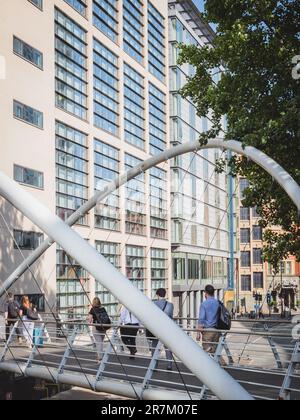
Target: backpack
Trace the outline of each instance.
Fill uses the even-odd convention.
[[[101,324],[95,327],[98,332],[104,332],[110,329],[112,327],[110,327],[112,323],[111,320],[106,311],[105,308],[93,308],[92,311],[93,318],[94,324]]]
[[[18,304],[14,301],[8,303],[8,318],[12,320],[14,320],[18,318],[19,316],[19,308]]]
[[[231,330],[232,322],[232,318],[230,313],[221,301],[219,301],[220,307],[219,306],[218,320],[217,329],[220,330],[230,331]]]

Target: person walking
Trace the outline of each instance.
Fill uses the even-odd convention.
[[[14,296],[12,293],[8,293],[8,299],[6,303],[5,304],[4,313],[5,311],[5,318],[6,342],[8,341],[10,334],[10,328],[15,326],[20,319],[21,319],[20,314],[20,306],[18,302],[16,301]],[[19,343],[22,344],[22,330],[16,326],[15,330]]]
[[[200,308],[199,320],[198,325],[198,333],[197,340],[200,341],[202,335],[202,340],[203,350],[212,355],[214,355],[216,351],[221,337],[221,332],[217,331],[217,327],[219,322],[220,306],[220,302],[214,298],[215,293],[215,289],[212,285],[208,285],[205,289],[205,295],[206,301],[203,302]],[[225,361],[221,360],[222,364]]]
[[[137,352],[136,344],[136,340],[137,336],[140,326],[140,324],[137,318],[124,306],[121,311],[120,322],[122,326],[120,330],[121,336],[122,341],[129,350],[131,355],[129,360],[134,360]]]
[[[167,315],[172,319],[174,318],[174,305],[166,300],[167,291],[163,288],[161,288],[157,290],[156,294],[157,300],[154,302],[159,309],[160,309]],[[150,343],[151,352],[153,357],[159,341],[156,337],[153,336],[151,332],[147,331],[146,334],[148,339]],[[171,351],[169,349],[165,348],[166,353],[166,357],[168,364],[166,369],[170,371],[173,370],[173,355]]]
[[[21,300],[20,315],[23,321],[23,335],[29,348],[32,348],[33,344],[33,339],[34,329],[35,325],[33,321],[39,320],[37,312],[33,309],[28,296],[23,296]]]
[[[108,315],[106,309],[102,305],[101,300],[97,297],[95,297],[92,303],[92,307],[90,311],[88,320],[90,325],[93,326],[93,335],[95,340],[97,352],[97,362],[101,362],[104,352],[104,340],[106,332],[110,329],[111,321]]]

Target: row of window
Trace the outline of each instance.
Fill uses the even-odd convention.
[[[240,230],[240,240],[241,244],[249,244],[251,241],[251,229],[249,228],[245,228]],[[255,241],[262,241],[263,239],[263,231],[261,226],[257,225],[256,225],[252,227],[252,240]]]
[[[251,210],[250,208],[242,207],[240,209],[240,220],[243,221],[250,221],[251,217]],[[255,207],[253,208],[252,209],[252,217],[255,218],[260,218],[260,216],[257,211],[257,208]]]
[[[257,273],[253,273],[253,285],[252,282],[252,276],[250,275],[242,275],[241,278],[241,291],[244,292],[249,292],[255,289],[263,289],[264,287],[264,276],[263,272],[255,272]]]
[[[123,32],[124,50],[132,57],[141,64],[143,64],[144,54],[144,10],[143,2],[139,0],[123,0]],[[165,76],[165,42],[166,20],[150,2],[148,2],[148,34],[149,66],[149,71],[160,80],[164,82]],[[118,0],[93,0],[93,25],[116,43],[118,39]],[[87,0],[63,0],[67,3],[83,16],[87,18]],[[43,0],[28,0],[42,10],[43,4]]]
[[[55,12],[55,74],[56,106],[82,119],[87,119],[87,32],[56,7]],[[116,136],[119,134],[119,114],[118,57],[94,38],[94,125]],[[144,101],[145,97],[144,78],[125,63],[124,70],[124,95],[125,141],[141,149],[145,150],[145,128]],[[150,102],[150,153],[155,154],[165,150],[166,145],[166,96],[153,85],[149,84]],[[43,68],[43,54],[16,37],[14,37],[14,52],[39,68]],[[28,106],[15,101],[14,106],[14,116],[43,129],[43,113]],[[137,17],[132,13],[141,7],[141,2],[133,5],[132,0],[127,0],[124,5],[132,20]],[[72,2],[73,6],[77,2]],[[132,43],[129,44],[132,49]]]
[[[59,309],[60,311],[74,306],[79,307],[84,307],[87,303],[87,298],[85,292],[87,288],[88,275],[66,252],[59,248],[57,250],[57,282]],[[126,273],[131,282],[142,291],[145,292],[146,268],[146,249],[143,247],[126,245]],[[151,248],[151,273],[152,291],[156,290],[161,287],[166,287],[167,277],[167,251],[163,249]],[[117,268],[120,269],[120,244],[97,241],[96,248],[107,260]],[[102,285],[96,282],[96,295],[100,297],[101,301],[107,308],[111,315],[117,315],[117,301]]]
[[[262,265],[263,263],[263,250],[259,248],[254,248],[252,251],[252,255],[253,259],[252,264],[255,265]],[[251,252],[249,251],[242,251],[241,254],[241,267],[243,268],[247,268],[251,267]]]

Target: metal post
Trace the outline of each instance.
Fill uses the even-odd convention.
[[[115,181],[111,182],[105,189],[97,193],[73,214],[70,217],[66,222],[69,226],[73,226],[80,218],[91,210],[95,205],[103,200],[120,187],[143,172],[163,162],[187,153],[207,149],[214,149],[219,148],[223,150],[229,150],[237,154],[242,155],[252,160],[268,172],[282,187],[285,190],[300,212],[300,187],[290,175],[278,164],[272,159],[260,151],[253,147],[244,147],[240,142],[234,141],[225,141],[222,139],[209,140],[208,145],[200,145],[199,140],[192,142],[182,144],[147,160],[136,167],[131,169],[122,176],[118,177]],[[2,297],[5,293],[47,250],[55,242],[48,237],[9,277],[0,287],[0,297]]]
[[[281,361],[281,359],[276,346],[272,337],[268,336],[267,335],[267,339],[270,346],[276,362],[277,366],[279,369],[283,369],[283,365]],[[264,324],[264,330],[268,332],[269,332],[269,326],[266,324]]]
[[[156,347],[155,351],[151,360],[147,371],[142,385],[142,391],[140,395],[140,399],[143,400],[143,395],[147,388],[148,390],[149,385],[154,373],[157,366],[159,357],[163,346],[163,344],[159,341]]]
[[[290,400],[291,398],[291,393],[290,388],[292,381],[293,376],[296,369],[296,365],[300,363],[300,343],[299,339],[296,343],[291,360],[288,367],[286,375],[284,379],[282,387],[280,393],[280,398],[286,400]]]
[[[79,327],[75,326],[70,340],[69,341],[67,337],[67,347],[64,354],[61,362],[58,369],[58,373],[57,377],[63,373],[64,371],[65,366],[70,356],[71,350],[72,352],[72,346],[76,340],[78,328]]]
[[[95,381],[94,386],[94,391],[95,389],[96,391],[98,382],[102,379],[104,372],[110,356],[113,352],[114,347],[116,340],[117,342],[118,334],[118,326],[114,331],[113,335],[103,357],[99,366],[98,372],[97,372]]]
[[[198,379],[209,387],[219,399],[228,400],[249,400],[253,399],[245,389],[226,372],[216,365],[214,361],[163,312],[141,292],[122,274],[90,245],[59,218],[53,215],[49,209],[32,196],[19,185],[0,172],[0,194],[5,198],[52,238],[73,258],[133,313],[140,321],[144,325],[175,354]]]
[[[35,342],[30,355],[28,361],[26,365],[25,373],[26,375],[26,370],[31,367],[32,367],[32,363],[34,359],[38,352],[38,344]],[[39,338],[44,336],[44,324],[41,328],[41,333],[39,337]]]
[[[18,327],[19,321],[17,321],[13,326],[12,330],[11,330],[10,334],[3,351],[0,357],[0,363],[4,362],[5,360],[6,355],[9,349],[9,346],[12,341],[15,334],[15,332]]]

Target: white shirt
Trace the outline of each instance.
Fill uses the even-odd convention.
[[[131,313],[129,311],[127,308],[123,308],[121,312],[120,321],[122,325],[134,324],[138,324],[139,325],[140,323],[136,317]]]

